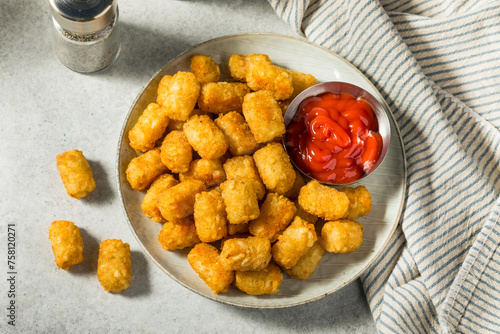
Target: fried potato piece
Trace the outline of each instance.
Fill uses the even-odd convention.
[[[346,194],[350,202],[349,207],[346,213],[343,218],[345,218],[349,220],[353,220],[367,214],[371,211],[372,206],[371,201],[371,196],[369,192],[365,186],[357,186],[356,188],[350,187],[346,187],[339,190]]]
[[[313,179],[305,186],[301,188],[298,198],[298,201],[301,207],[307,212],[327,220],[336,220],[344,217],[349,207],[349,200],[346,194],[339,191],[334,188],[323,185]]]
[[[97,270],[97,276],[98,280],[105,290],[111,292],[122,292],[130,286],[132,276],[130,247],[128,243],[123,243],[123,241],[118,239],[108,239],[100,243]]]
[[[198,105],[200,109],[206,112],[210,112],[216,114],[223,114],[232,111],[241,112],[244,96],[252,91],[245,83],[231,82],[210,82],[202,85],[199,98],[198,99]]]
[[[83,252],[84,248],[83,240],[80,233],[80,229],[71,221],[58,220],[52,222],[49,228],[49,240],[50,240],[56,264],[59,269],[67,270],[80,263],[84,260]]]
[[[312,275],[319,264],[325,252],[325,250],[318,240],[308,250],[299,260],[295,265],[286,271],[291,277],[303,280],[307,280]]]
[[[317,80],[313,75],[309,74],[301,73],[303,72],[293,71],[288,69],[284,69],[285,71],[291,75],[292,79],[293,88],[293,92],[292,96],[289,97],[289,101],[293,100],[293,99],[303,91],[308,88],[317,84]]]
[[[264,143],[272,140],[284,134],[286,130],[281,109],[270,91],[264,90],[247,94],[244,98],[242,109],[243,114],[255,138],[258,143]]]
[[[220,260],[223,267],[228,270],[237,270],[242,271],[257,270],[261,270],[267,267],[271,258],[271,245],[269,239],[261,237],[248,237],[246,238],[234,238],[225,240],[223,244],[220,256]]]
[[[281,67],[264,62],[253,62],[248,64],[247,63],[246,80],[247,84],[253,91],[268,90],[270,91],[276,100],[284,100],[290,98],[293,93],[293,80],[291,75]]]
[[[295,170],[295,180],[293,185],[284,195],[290,199],[294,199],[298,197],[301,188],[306,184],[302,175],[298,170]]]
[[[220,128],[226,137],[229,146],[229,150],[232,155],[236,156],[252,154],[257,148],[258,144],[248,124],[240,113],[233,111],[219,116],[215,121],[216,125]]]
[[[199,237],[202,242],[212,242],[221,239],[227,235],[227,216],[223,199],[221,194],[215,190],[208,192],[203,192],[196,194],[194,206],[194,216],[196,231]]]
[[[228,64],[230,75],[235,79],[241,81],[246,81],[246,76],[248,64],[253,63],[261,62],[265,63],[272,64],[271,59],[267,55],[263,54],[254,54],[244,55],[234,54],[230,56]]]
[[[181,131],[172,131],[166,135],[162,143],[161,148],[161,159],[162,163],[170,169],[174,173],[179,173],[188,172],[190,164],[192,160],[192,148],[187,139],[186,135]]]
[[[71,150],[64,153],[57,155],[56,162],[57,168],[68,195],[73,198],[79,199],[84,197],[91,193],[95,188],[96,186],[90,166],[83,154],[81,150]]]
[[[283,274],[278,266],[271,261],[266,268],[258,271],[236,271],[235,278],[235,286],[240,290],[251,295],[258,295],[273,294],[279,292],[279,287],[283,279]]]
[[[215,186],[220,184],[226,180],[226,174],[220,161],[216,160],[196,159],[191,162],[189,166],[189,170],[187,172],[179,174],[179,179],[181,182],[190,179],[196,179],[201,181],[205,184],[207,188]]]
[[[207,56],[201,55],[194,55],[191,59],[191,63],[190,67],[192,72],[196,77],[201,84],[212,82],[218,82],[220,77],[220,69],[218,65],[214,60]]]
[[[171,120],[169,122],[168,128],[167,126],[168,131],[173,131],[177,130],[179,131],[183,131],[183,126],[186,122],[187,121]],[[191,116],[196,115],[207,115],[210,117],[214,115],[215,114],[204,112],[200,109],[197,108],[192,111]]]
[[[257,196],[257,199],[260,200],[264,197],[265,193],[265,187],[261,179],[252,157],[247,155],[243,156],[239,156],[228,159],[224,164],[223,167],[226,173],[226,178],[229,180],[237,180],[247,182],[251,185],[253,189]]]
[[[157,103],[162,106],[167,116],[171,119],[182,121],[187,121],[189,118],[197,102],[200,92],[201,86],[198,80],[194,74],[190,72],[178,72],[173,76],[167,76],[163,77],[159,84],[157,92]]]
[[[272,242],[276,241],[278,237],[290,223],[296,212],[296,208],[293,202],[292,202],[283,196],[275,193],[268,193],[264,202],[260,208],[260,214],[258,218],[249,223],[249,229],[250,233],[256,236],[266,237]]]
[[[292,188],[295,182],[296,173],[295,172],[288,156],[281,144],[277,143],[270,143],[255,152],[253,156],[254,161],[260,176],[264,184],[269,191],[284,195]]]
[[[126,173],[126,178],[133,189],[140,191],[145,189],[160,175],[167,171],[167,167],[161,162],[160,148],[155,148],[155,149],[148,151],[141,155],[132,159],[127,168]]]
[[[207,115],[194,115],[184,124],[183,129],[188,141],[193,148],[202,158],[212,160],[222,157],[226,152],[228,148],[228,143],[223,133]]]
[[[299,260],[317,240],[317,236],[314,225],[307,222],[296,216],[293,221],[278,238],[278,241],[272,246],[272,257],[275,262],[285,269],[289,269],[295,265],[296,265]]]
[[[344,254],[355,251],[362,245],[363,239],[363,226],[358,222],[350,220],[341,219],[339,220],[326,222],[322,229],[321,236],[325,249],[329,252]]]
[[[222,191],[222,195],[226,208],[227,218],[230,224],[238,224],[245,223],[258,217],[260,213],[257,197],[252,186],[247,182],[236,180],[227,180],[220,185]]]
[[[296,213],[296,217],[297,216],[306,221],[312,224],[314,224],[318,221],[319,217],[314,215],[307,212],[302,208],[298,202],[298,199],[296,199],[295,198],[294,203],[297,209]]]
[[[162,192],[158,200],[158,207],[163,217],[168,221],[173,222],[177,222],[188,216],[192,215],[194,212],[195,195],[205,190],[206,188],[203,182],[198,180],[187,180],[169,188]]]
[[[141,208],[146,216],[152,220],[156,222],[164,222],[166,221],[163,217],[158,207],[158,200],[163,191],[179,183],[171,174],[165,173],[156,178],[151,185],[143,199],[141,206]]]
[[[175,223],[168,221],[164,223],[160,232],[159,232],[157,240],[158,240],[164,250],[171,251],[182,249],[193,246],[201,242],[197,234],[193,216],[188,217],[184,218]]]
[[[128,133],[129,143],[132,148],[138,153],[147,151],[154,148],[156,141],[162,137],[169,123],[169,119],[160,105],[151,102],[143,112],[134,126]]]

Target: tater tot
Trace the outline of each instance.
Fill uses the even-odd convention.
[[[234,280],[234,271],[226,270],[220,263],[218,250],[214,246],[204,243],[199,243],[192,248],[187,257],[189,263],[193,269],[199,276],[209,287],[213,293],[217,294],[221,292],[226,292]]]
[[[81,151],[77,150],[71,150],[64,153],[57,155],[56,162],[57,168],[68,195],[73,198],[79,199],[84,197],[91,193],[95,188],[96,186],[90,166],[88,162]]]
[[[226,175],[222,165],[220,161],[216,160],[196,159],[190,163],[188,171],[184,173],[179,173],[179,180],[184,181],[190,179],[196,179],[201,181],[205,184],[207,188],[215,186],[220,184],[226,180]]]
[[[247,64],[246,77],[247,85],[254,91],[266,90],[270,91],[276,100],[284,100],[290,98],[292,95],[294,90],[292,76],[284,69],[278,66],[273,65],[266,62],[253,62]]]
[[[201,87],[200,83],[194,74],[189,72],[178,72],[173,76],[165,76],[160,82],[157,93],[157,103],[162,106],[167,116],[171,119],[182,121],[188,120],[197,102]]]
[[[98,260],[97,275],[98,280],[105,290],[111,292],[121,292],[128,288],[130,285],[132,275],[131,262],[131,254],[129,244],[117,239],[108,239],[100,243]]]
[[[300,192],[300,189],[306,184],[302,175],[298,170],[295,170],[295,180],[293,185],[284,195],[289,198],[293,199],[297,198]]]
[[[272,64],[272,62],[268,56],[264,54],[252,54],[246,55],[232,54],[229,59],[228,65],[231,76],[235,79],[241,81],[246,81],[246,76],[247,68],[248,64],[252,63],[261,62]]]
[[[158,207],[162,215],[167,221],[176,222],[194,213],[194,209],[195,195],[206,189],[206,188],[203,182],[198,180],[186,180],[163,191],[158,200]]]
[[[141,208],[147,217],[156,222],[164,222],[166,221],[163,217],[158,207],[158,200],[163,191],[179,183],[171,174],[165,173],[156,178],[151,185],[143,199],[141,206]]]
[[[256,150],[258,145],[252,133],[248,124],[240,113],[236,112],[230,112],[219,116],[215,121],[216,125],[222,130],[228,142],[230,153],[235,156],[252,154]]]
[[[278,266],[274,263],[270,262],[266,268],[258,271],[237,271],[235,275],[235,286],[240,290],[251,295],[258,295],[273,294],[279,292],[279,287],[283,279],[283,274]]]
[[[250,233],[256,236],[266,237],[272,242],[276,241],[278,237],[285,229],[291,221],[295,214],[296,210],[295,204],[283,196],[275,193],[268,193],[264,202],[260,208],[260,214],[258,218],[249,222],[249,229]]]
[[[196,230],[199,237],[202,242],[212,242],[221,239],[227,235],[227,216],[223,199],[221,194],[215,190],[208,192],[203,192],[196,194],[194,206],[194,217]]]
[[[325,252],[325,250],[318,240],[308,250],[299,260],[294,266],[286,270],[286,271],[291,277],[303,280],[307,280],[312,275],[319,264]]]
[[[285,269],[289,269],[295,265],[299,260],[317,240],[317,236],[314,225],[307,222],[296,216],[293,221],[278,238],[278,241],[272,246],[272,257],[275,262]]]
[[[148,151],[141,155],[132,159],[127,168],[126,173],[126,178],[133,189],[140,191],[145,189],[160,175],[167,171],[167,167],[161,162],[160,148],[155,148],[155,149]]]
[[[162,137],[169,123],[169,119],[166,115],[162,107],[155,103],[150,103],[141,115],[135,125],[128,133],[129,143],[132,148],[138,153],[147,151],[154,148],[156,141]]]
[[[241,112],[244,96],[250,92],[250,88],[244,83],[232,82],[210,82],[202,85],[199,98],[198,99],[198,107],[205,112],[210,112],[216,114],[226,113],[232,111]]]
[[[323,243],[323,245],[328,252],[338,253],[343,254],[355,251],[360,247],[363,241],[363,226],[358,222],[350,220],[340,219],[341,220],[326,222],[321,231],[321,236]]]
[[[271,258],[271,245],[269,239],[261,237],[249,237],[245,238],[234,238],[225,240],[223,244],[220,256],[221,264],[228,270],[238,270],[242,271],[255,270],[261,270],[267,267]]]
[[[258,200],[260,200],[264,197],[265,193],[265,187],[261,179],[252,157],[247,155],[245,156],[239,156],[228,159],[224,164],[223,167],[226,173],[226,178],[229,180],[237,180],[246,182],[250,183],[253,188]]]
[[[269,191],[284,195],[291,189],[295,182],[296,173],[295,172],[289,158],[282,145],[278,143],[271,143],[256,151],[253,156],[254,161],[260,176],[264,184]]]
[[[258,143],[265,143],[283,135],[286,131],[283,117],[281,109],[269,90],[264,90],[247,94],[242,105],[242,112],[255,138]]]
[[[350,220],[353,220],[367,214],[371,211],[372,206],[371,201],[371,196],[366,187],[364,186],[357,186],[356,188],[350,187],[340,189],[340,191],[346,194],[350,202],[349,207],[346,213],[343,218]]]
[[[49,240],[50,240],[56,264],[59,269],[67,270],[80,263],[84,260],[83,252],[84,248],[83,240],[81,236],[79,228],[71,221],[58,220],[52,222],[49,228]]]
[[[339,191],[334,188],[323,185],[313,179],[305,186],[301,188],[298,198],[298,202],[303,209],[307,212],[327,220],[336,220],[344,217],[349,207],[349,200],[346,194]]]
[[[225,154],[228,148],[228,143],[223,133],[207,115],[194,115],[184,124],[183,129],[188,141],[193,148],[202,158],[211,160],[219,158]]]
[[[168,221],[163,224],[162,228],[159,233],[157,240],[161,245],[164,250],[171,251],[182,249],[193,246],[200,242],[201,242],[197,234],[193,216],[190,216],[174,222]]]
[[[295,198],[294,203],[297,209],[296,213],[296,217],[297,216],[306,221],[313,224],[317,222],[319,218],[319,217],[309,213],[302,208],[298,202],[298,199],[296,199]]]
[[[186,121],[172,120],[170,120],[169,123],[168,128],[167,126],[168,131],[174,131],[176,130],[181,131],[183,130],[183,126]],[[211,116],[214,114],[204,112],[200,109],[194,109],[191,114],[191,116],[196,115],[207,115]]]
[[[220,69],[218,65],[214,60],[207,56],[201,55],[194,55],[191,59],[191,63],[190,67],[192,72],[196,77],[201,84],[212,82],[218,82],[220,77]]]
[[[249,183],[237,180],[227,180],[221,184],[222,194],[226,208],[227,218],[231,224],[238,224],[245,223],[258,217],[260,213],[257,197],[253,188]]]
[[[292,78],[293,88],[293,94],[289,98],[290,102],[292,100],[303,91],[308,88],[317,84],[317,79],[312,75],[286,69],[284,69],[286,72],[290,74]]]
[[[188,171],[190,163],[192,160],[192,148],[187,139],[186,135],[181,131],[172,131],[166,135],[162,143],[161,148],[161,159],[162,163],[170,169],[174,173],[182,173]]]

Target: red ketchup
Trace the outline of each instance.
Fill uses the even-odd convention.
[[[298,112],[287,128],[286,146],[290,157],[299,168],[312,177],[323,182],[340,184],[349,183],[357,180],[370,171],[379,158],[382,148],[382,138],[378,131],[378,123],[373,108],[370,103],[360,98],[356,98],[349,94],[328,92],[317,96],[307,98],[300,104]]]

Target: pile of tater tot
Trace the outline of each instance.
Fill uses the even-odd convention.
[[[275,65],[266,54],[236,55],[230,55],[228,66],[232,82],[220,82],[220,66],[208,56],[196,55],[191,58],[191,72],[178,72],[173,75],[165,75],[158,85],[156,101],[149,104],[128,134],[130,145],[139,155],[131,160],[126,171],[127,180],[132,188],[141,191],[146,190],[142,206],[145,215],[155,222],[163,224],[157,238],[164,250],[171,251],[188,248],[187,260],[193,269],[215,294],[227,291],[231,285],[248,294],[255,295],[272,294],[278,292],[285,271],[291,278],[306,280],[313,274],[325,251],[336,253],[349,253],[359,248],[363,240],[363,225],[353,220],[371,211],[371,196],[364,186],[337,190],[314,181],[306,182],[301,173],[295,170],[282,144],[282,136],[286,131],[283,115],[293,98],[307,88],[317,83],[315,76],[294,71]]]

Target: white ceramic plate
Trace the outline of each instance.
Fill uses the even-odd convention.
[[[298,305],[314,301],[331,294],[360,276],[363,272],[382,252],[400,219],[406,192],[406,164],[400,135],[391,113],[381,95],[363,74],[342,58],[328,50],[303,40],[282,35],[266,34],[244,34],[218,38],[201,44],[185,52],[169,63],[154,76],[141,92],[132,106],[123,126],[118,147],[117,160],[117,176],[121,199],[126,217],[135,236],[147,255],[170,277],[188,289],[212,300],[237,306],[257,308],[277,308]],[[372,94],[382,103],[390,119],[392,136],[389,151],[381,166],[361,182],[372,194],[373,209],[367,216],[357,219],[364,227],[364,243],[356,252],[344,255],[326,253],[317,269],[308,281],[303,281],[291,278],[285,274],[278,294],[263,296],[255,296],[247,295],[232,287],[225,293],[215,295],[210,290],[191,268],[186,259],[187,250],[171,252],[163,250],[156,238],[162,226],[146,218],[140,207],[145,193],[133,190],[127,182],[125,173],[128,163],[137,155],[128,143],[128,134],[147,105],[156,100],[156,90],[161,77],[168,74],[172,75],[179,71],[190,71],[190,59],[192,55],[201,54],[209,56],[221,66],[221,81],[230,80],[227,65],[230,54],[263,53],[269,55],[273,63],[290,69],[312,74],[321,82],[328,81],[342,81],[358,85]]]

